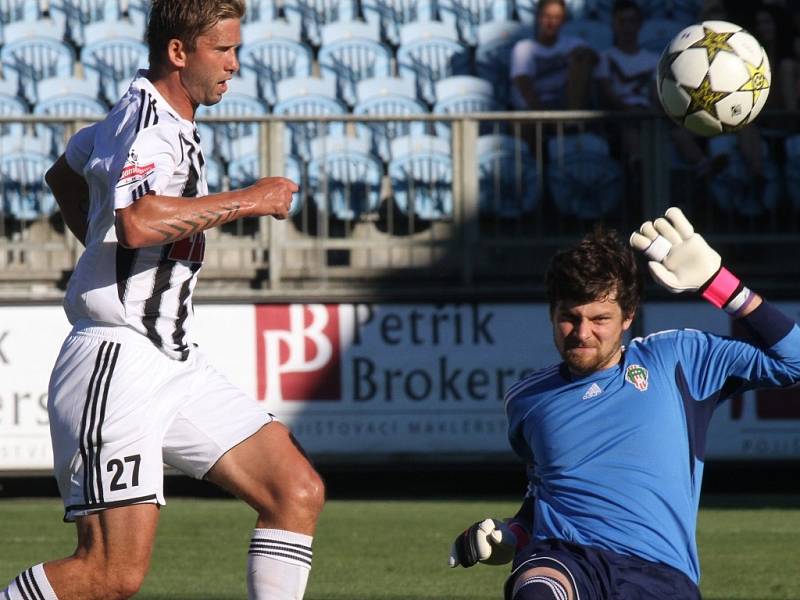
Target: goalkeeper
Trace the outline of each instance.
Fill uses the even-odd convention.
[[[457,538],[451,551],[450,566],[513,561],[513,569],[504,589],[506,600],[699,600],[699,569],[695,533],[707,432],[714,409],[730,396],[752,388],[788,386],[800,381],[800,328],[721,266],[720,256],[697,234],[679,208],[669,208],[664,217],[643,224],[630,238],[630,245],[648,258],[651,274],[659,284],[674,293],[694,292],[741,321],[749,333],[748,341],[725,338],[695,330],[671,330],[636,339],[623,347],[622,337],[631,324],[640,302],[640,283],[634,254],[613,232],[597,229],[574,247],[556,253],[549,266],[546,283],[555,344],[564,361],[521,380],[507,391],[505,402],[511,446],[528,464],[531,486],[518,516],[505,522],[489,519],[475,524]]]

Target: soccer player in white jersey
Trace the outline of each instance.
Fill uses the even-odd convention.
[[[630,238],[630,246],[646,255],[651,276],[670,293],[696,293],[738,321],[750,336],[747,340],[719,336],[692,329],[674,329],[621,343],[637,312],[641,284],[634,255],[613,232],[598,229],[573,246],[556,253],[547,269],[546,284],[555,345],[563,361],[522,379],[505,392],[509,441],[514,451],[529,465],[529,487],[522,508],[510,523],[488,518],[468,528],[453,544],[450,566],[514,562],[505,590],[505,600],[699,600],[700,565],[696,543],[696,523],[705,458],[707,434],[714,410],[730,397],[750,389],[786,387],[800,382],[800,328],[790,317],[749,289],[721,264],[721,258],[694,229],[680,209],[672,207],[661,218],[646,222]]]
[[[72,556],[36,565],[18,575],[0,595],[5,600],[123,599],[138,592],[148,570],[163,494],[163,463],[220,486],[254,507],[258,516],[248,555],[247,578],[249,599],[289,600],[303,597],[311,564],[313,531],[324,501],[323,483],[286,427],[218,373],[191,342],[192,293],[204,254],[204,230],[244,217],[261,216],[286,219],[296,184],[281,177],[264,178],[244,189],[208,196],[204,161],[194,120],[196,107],[218,103],[239,66],[236,57],[244,6],[243,0],[153,0],[148,27],[150,70],[140,73],[104,121],[79,131],[46,176],[69,228],[86,247],[68,286],[64,305],[73,329],[64,343],[51,376],[48,405],[57,479],[65,507],[65,520],[77,523],[77,548]]]

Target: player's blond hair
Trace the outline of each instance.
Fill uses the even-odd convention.
[[[166,50],[170,40],[177,39],[181,41],[188,51],[194,51],[198,37],[216,25],[222,19],[242,19],[245,12],[244,0],[152,0],[146,36],[149,52],[150,67],[162,66],[166,60]]]

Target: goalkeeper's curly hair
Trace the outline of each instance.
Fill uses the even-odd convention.
[[[149,51],[149,61],[151,68],[163,66],[166,60],[166,50],[170,39],[179,39],[189,51],[194,51],[198,37],[212,28],[222,19],[242,19],[245,13],[245,0],[152,0],[146,34]]]
[[[545,277],[545,286],[551,314],[559,301],[567,301],[582,304],[614,297],[626,318],[634,316],[639,306],[642,295],[643,283],[635,256],[629,246],[621,240],[616,231],[596,226],[592,232],[586,235],[575,245],[559,251],[551,259]]]

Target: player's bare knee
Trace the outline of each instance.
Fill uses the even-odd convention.
[[[288,512],[296,514],[302,518],[315,521],[322,509],[325,498],[324,484],[320,475],[310,465],[300,472],[296,472],[293,478],[284,486],[280,493],[276,496],[277,510],[285,514]]]
[[[126,600],[132,597],[138,593],[144,581],[146,573],[146,569],[134,567],[113,568],[106,572],[102,585],[103,589],[103,595],[95,596],[100,600]]]

